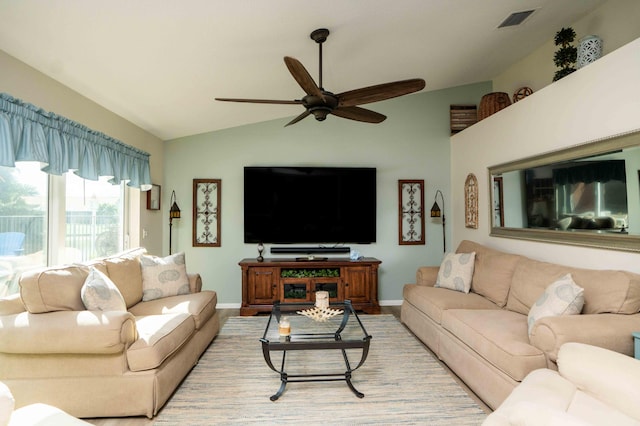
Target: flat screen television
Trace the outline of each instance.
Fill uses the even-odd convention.
[[[322,244],[355,243],[368,244],[376,241],[376,169],[359,167],[244,167],[244,243],[273,243],[284,244],[301,243]]]

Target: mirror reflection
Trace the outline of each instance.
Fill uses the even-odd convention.
[[[640,235],[640,133],[634,133],[620,137],[498,166],[489,168],[492,190],[492,235],[560,240],[567,237],[569,243],[576,243],[578,237],[567,233],[578,233],[592,236],[601,235],[627,237]],[[585,245],[598,245],[598,240],[590,239]],[[511,230],[532,231],[526,234],[509,232]],[[628,249],[627,241],[622,249]],[[635,243],[640,244],[640,238]]]

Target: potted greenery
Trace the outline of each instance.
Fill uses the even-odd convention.
[[[574,40],[576,36],[575,31],[571,27],[567,28],[563,28],[556,33],[554,40],[556,46],[562,46],[554,53],[554,62],[556,66],[560,68],[554,75],[553,81],[556,81],[568,75],[576,70],[575,65],[577,57],[577,48],[571,44]]]

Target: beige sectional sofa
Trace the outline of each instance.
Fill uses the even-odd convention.
[[[457,253],[476,253],[470,293],[434,287],[440,267],[421,267],[417,270],[416,283],[404,285],[401,315],[403,323],[443,361],[489,406],[494,410],[531,371],[542,368],[555,370],[559,349],[565,342],[579,342],[610,349],[628,355],[633,355],[632,332],[640,330],[640,275],[622,271],[580,269],[538,261],[522,256],[503,252],[469,241],[463,241],[457,249]],[[535,321],[529,334],[527,321],[530,309],[550,285],[568,273],[572,275],[576,284],[584,289],[584,305],[580,315],[548,316]]]
[[[599,425],[640,426],[640,361],[613,351],[590,345],[579,343],[566,343],[560,349],[558,356],[558,371],[547,369],[538,369],[529,374],[494,412],[487,417],[482,426],[533,425]]]
[[[217,297],[214,291],[202,291],[202,282],[199,274],[186,274],[186,264],[178,265],[175,269],[163,270],[162,259],[146,256],[143,250],[133,250],[123,254],[82,265],[68,265],[24,273],[20,280],[21,294],[0,299],[0,379],[11,391],[18,407],[33,403],[49,404],[77,417],[110,417],[145,415],[150,418],[158,412],[212,341],[219,331],[219,317],[216,311]],[[86,310],[83,287],[90,272],[97,276],[97,270],[106,275],[117,288],[126,307],[121,310]],[[165,294],[143,281],[144,271],[157,271],[153,267],[143,268],[144,260],[158,262],[160,282],[171,276],[183,282]]]

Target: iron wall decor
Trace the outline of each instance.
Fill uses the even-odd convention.
[[[221,247],[221,179],[193,179],[193,247]]]
[[[147,191],[147,210],[160,210],[161,192],[161,186],[159,185],[152,184],[151,189]]]
[[[465,226],[469,228],[478,229],[478,184],[477,179],[473,173],[469,173],[465,182]]]
[[[425,245],[425,236],[424,231],[425,227],[424,210],[424,180],[398,180],[399,202],[399,245]]]

